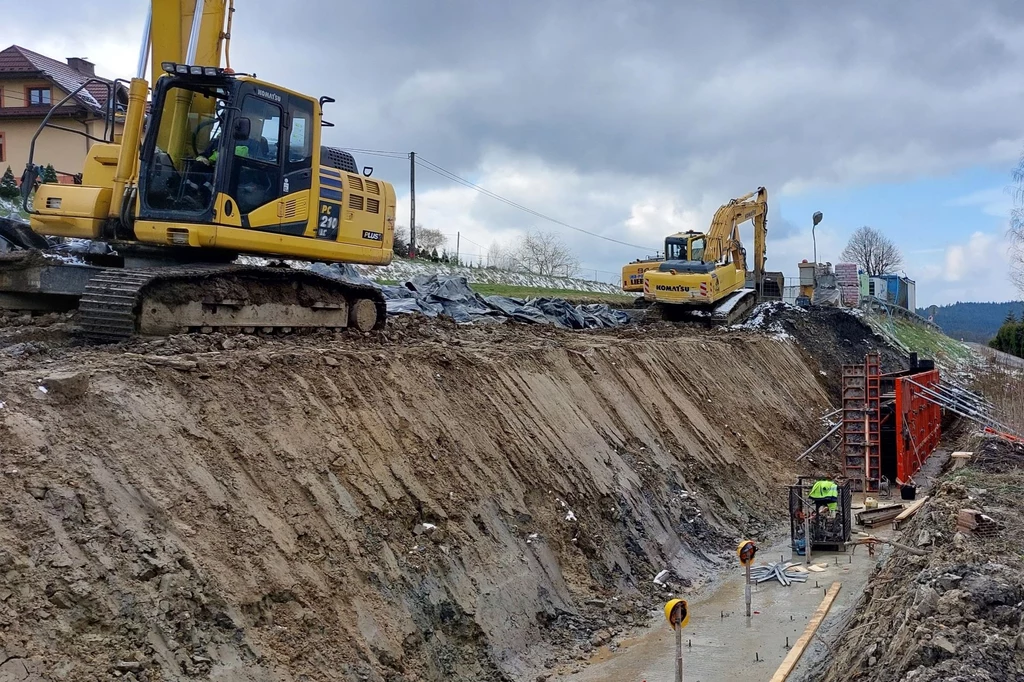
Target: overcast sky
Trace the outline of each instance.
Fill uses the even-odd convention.
[[[905,251],[907,273],[918,281],[918,304],[1011,298],[1005,232],[1010,200],[1004,191],[1024,143],[1024,2],[990,0],[863,0],[853,3],[792,0],[780,1],[517,0],[513,2],[400,0],[382,2],[238,0],[233,31],[232,67],[313,95],[330,95],[328,144],[417,154],[501,195],[564,222],[645,248],[633,249],[576,233],[495,201],[419,168],[417,175],[418,223],[462,234],[462,251],[474,254],[532,228],[561,234],[590,268],[610,272],[658,247],[666,234],[679,229],[705,229],[716,206],[763,184],[770,191],[769,267],[796,276],[796,262],[811,257],[810,213],[820,209],[826,216],[816,233],[820,258],[835,262],[848,234],[865,223],[886,230]],[[146,2],[53,0],[4,8],[4,39],[55,57],[91,57],[102,75],[128,77],[134,72]],[[408,223],[408,163],[363,155],[356,159],[396,185],[401,223]]]

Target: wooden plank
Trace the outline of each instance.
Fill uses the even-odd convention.
[[[973,456],[973,452],[959,451],[952,453],[951,457],[953,461],[952,470],[956,470],[965,466],[970,458]]]
[[[832,583],[823,600],[811,618],[805,630],[771,678],[769,682],[784,682],[792,672],[835,600],[841,588],[841,583],[837,581]]]
[[[917,513],[917,512],[931,496],[927,496],[927,495],[917,500],[912,504],[893,520],[892,526],[894,530],[899,530],[902,523],[910,518]]]

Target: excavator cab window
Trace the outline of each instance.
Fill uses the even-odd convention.
[[[706,243],[706,239],[703,235],[698,237],[692,237],[689,242],[690,255],[689,260],[698,262],[702,262],[705,250]]]
[[[149,210],[197,216],[211,211],[215,194],[213,164],[225,115],[228,93],[224,88],[189,84],[180,84],[163,89],[154,100],[150,125],[157,127],[148,131],[143,151],[140,182],[144,207]]]
[[[249,120],[249,133],[246,138],[233,140],[234,150],[227,193],[235,198],[239,211],[243,216],[281,196],[282,182],[281,164],[282,128],[282,107],[278,104],[258,96],[256,92],[243,95],[238,116]]]
[[[665,260],[687,260],[687,239],[670,238],[666,239],[665,250]]]

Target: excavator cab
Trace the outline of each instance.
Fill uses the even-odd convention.
[[[313,163],[315,101],[268,84],[223,73],[221,69],[205,69],[203,74],[168,75],[158,80],[140,160],[138,219],[206,224],[214,223],[249,228],[282,229],[277,202],[287,195],[310,189]],[[165,70],[175,69],[177,65],[167,64]]]

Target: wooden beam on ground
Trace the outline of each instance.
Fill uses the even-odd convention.
[[[962,468],[967,464],[969,459],[973,456],[973,452],[958,451],[951,454],[953,462],[952,470],[956,470]]]
[[[861,532],[857,534],[862,537],[854,544],[878,544],[876,543],[886,544],[909,553],[921,556],[926,556],[929,552],[918,548],[912,547],[886,539],[877,538],[866,533]]]
[[[823,600],[811,618],[805,630],[771,678],[769,682],[785,682],[796,666],[798,662],[836,598],[841,588],[841,583],[837,581],[832,583]]]
[[[901,504],[896,504],[883,507],[879,507],[875,509],[866,509],[859,512],[855,515],[857,522],[861,525],[868,527],[874,527],[890,521],[904,511],[904,506]]]
[[[917,500],[896,517],[893,521],[892,526],[894,530],[899,530],[902,524],[916,514],[919,510],[930,497],[926,495]]]

